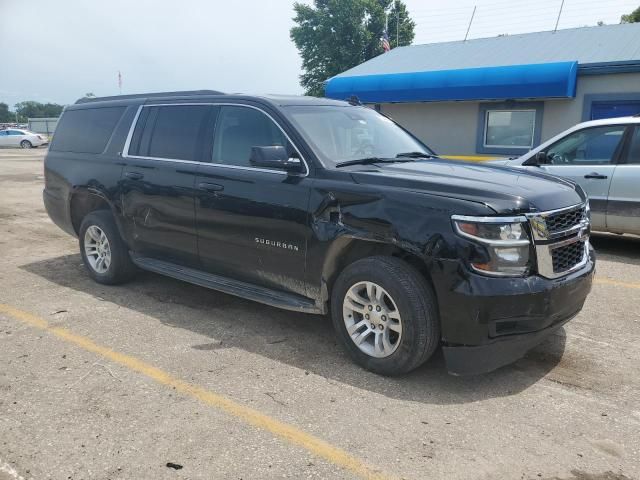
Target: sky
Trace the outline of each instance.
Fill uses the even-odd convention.
[[[118,71],[122,76],[122,93],[202,89],[213,89],[229,92],[302,94],[299,82],[301,59],[289,36],[293,14],[293,0],[30,0],[26,1],[0,0],[0,101],[11,105],[26,100],[67,104],[89,92],[102,96],[119,94]],[[562,0],[404,0],[416,25],[415,44],[463,40],[475,5],[476,10],[468,38],[477,38],[554,29]],[[609,24],[618,23],[621,15],[630,12],[640,4],[640,0],[565,0],[558,28],[570,28],[595,24],[599,21]]]

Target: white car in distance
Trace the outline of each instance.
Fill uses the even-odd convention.
[[[10,147],[33,148],[50,143],[47,137],[24,129],[8,128],[9,129],[0,130],[0,147]]]

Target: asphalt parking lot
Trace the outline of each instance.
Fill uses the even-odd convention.
[[[599,261],[596,282],[583,312],[557,334],[513,365],[484,376],[459,378],[446,374],[441,355],[408,376],[388,380],[354,366],[335,340],[329,319],[282,311],[145,272],[125,286],[107,287],[92,282],[84,272],[76,242],[49,221],[41,201],[44,150],[0,150],[0,480],[31,479],[234,479],[301,478],[512,479],[559,479],[618,480],[640,477],[640,239],[600,235],[593,238]]]

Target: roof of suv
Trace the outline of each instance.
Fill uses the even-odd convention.
[[[255,100],[257,99],[269,102],[275,106],[289,106],[293,105],[344,106],[349,105],[346,101],[342,101],[308,96],[282,95],[276,95],[272,94],[264,95],[251,95],[239,93],[229,94],[213,90],[195,90],[193,91],[182,91],[149,93],[87,98],[81,98],[74,103],[77,105],[98,102],[120,101],[127,100],[143,100],[148,99],[159,100],[174,100],[178,99],[183,100],[196,99],[200,101],[210,98],[218,100]]]

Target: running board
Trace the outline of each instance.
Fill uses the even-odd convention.
[[[139,268],[164,275],[180,280],[243,298],[283,309],[308,313],[322,313],[313,301],[300,295],[289,293],[281,292],[252,284],[239,281],[168,262],[140,256],[130,252],[131,259]]]

